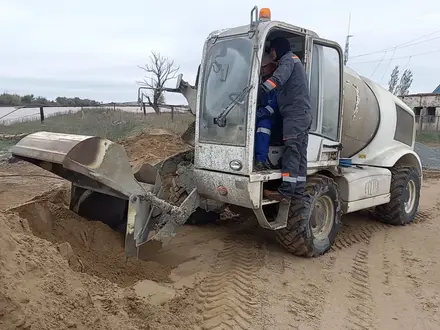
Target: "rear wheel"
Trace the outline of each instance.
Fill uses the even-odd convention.
[[[390,190],[390,202],[386,204],[378,206],[374,209],[373,214],[379,220],[387,224],[394,225],[406,225],[413,221],[417,213],[419,204],[421,185],[421,181],[416,169],[412,166],[400,166],[392,169],[392,178]]]
[[[295,255],[307,257],[314,257],[323,254],[329,250],[333,244],[339,230],[342,213],[338,186],[332,179],[325,176],[315,176],[308,179],[306,186],[305,196],[307,196],[306,201],[292,201],[287,227],[277,231],[277,240],[282,246]]]

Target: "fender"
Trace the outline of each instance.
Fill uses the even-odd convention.
[[[361,165],[366,165],[382,167],[391,168],[398,164],[402,164],[411,165],[415,167],[421,179],[423,175],[422,165],[421,161],[417,153],[413,150],[406,147],[397,147],[382,153],[369,161],[368,164],[358,164]]]

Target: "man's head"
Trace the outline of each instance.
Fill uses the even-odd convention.
[[[291,47],[289,42],[286,38],[280,37],[275,39],[270,42],[271,55],[273,60],[278,60],[288,52],[291,51]]]
[[[273,60],[271,56],[271,54],[264,52],[263,55],[261,65],[261,73],[263,77],[264,78],[270,76],[276,69],[276,64]]]

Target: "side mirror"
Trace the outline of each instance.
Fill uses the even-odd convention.
[[[183,74],[179,74],[177,77],[176,85],[176,89],[180,89],[181,81],[182,83]]]

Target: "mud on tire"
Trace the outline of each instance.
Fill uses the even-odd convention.
[[[406,225],[413,221],[417,213],[418,209],[421,185],[421,181],[416,169],[412,166],[399,166],[391,169],[392,175],[391,187],[390,188],[391,195],[389,203],[375,207],[372,213],[377,219],[384,223],[392,225]]]
[[[325,253],[330,249],[334,242],[340,226],[342,212],[338,186],[331,178],[325,176],[317,175],[307,179],[305,191],[306,201],[292,201],[287,227],[276,232],[277,241],[285,248],[292,253],[298,256],[309,257],[315,257]]]

